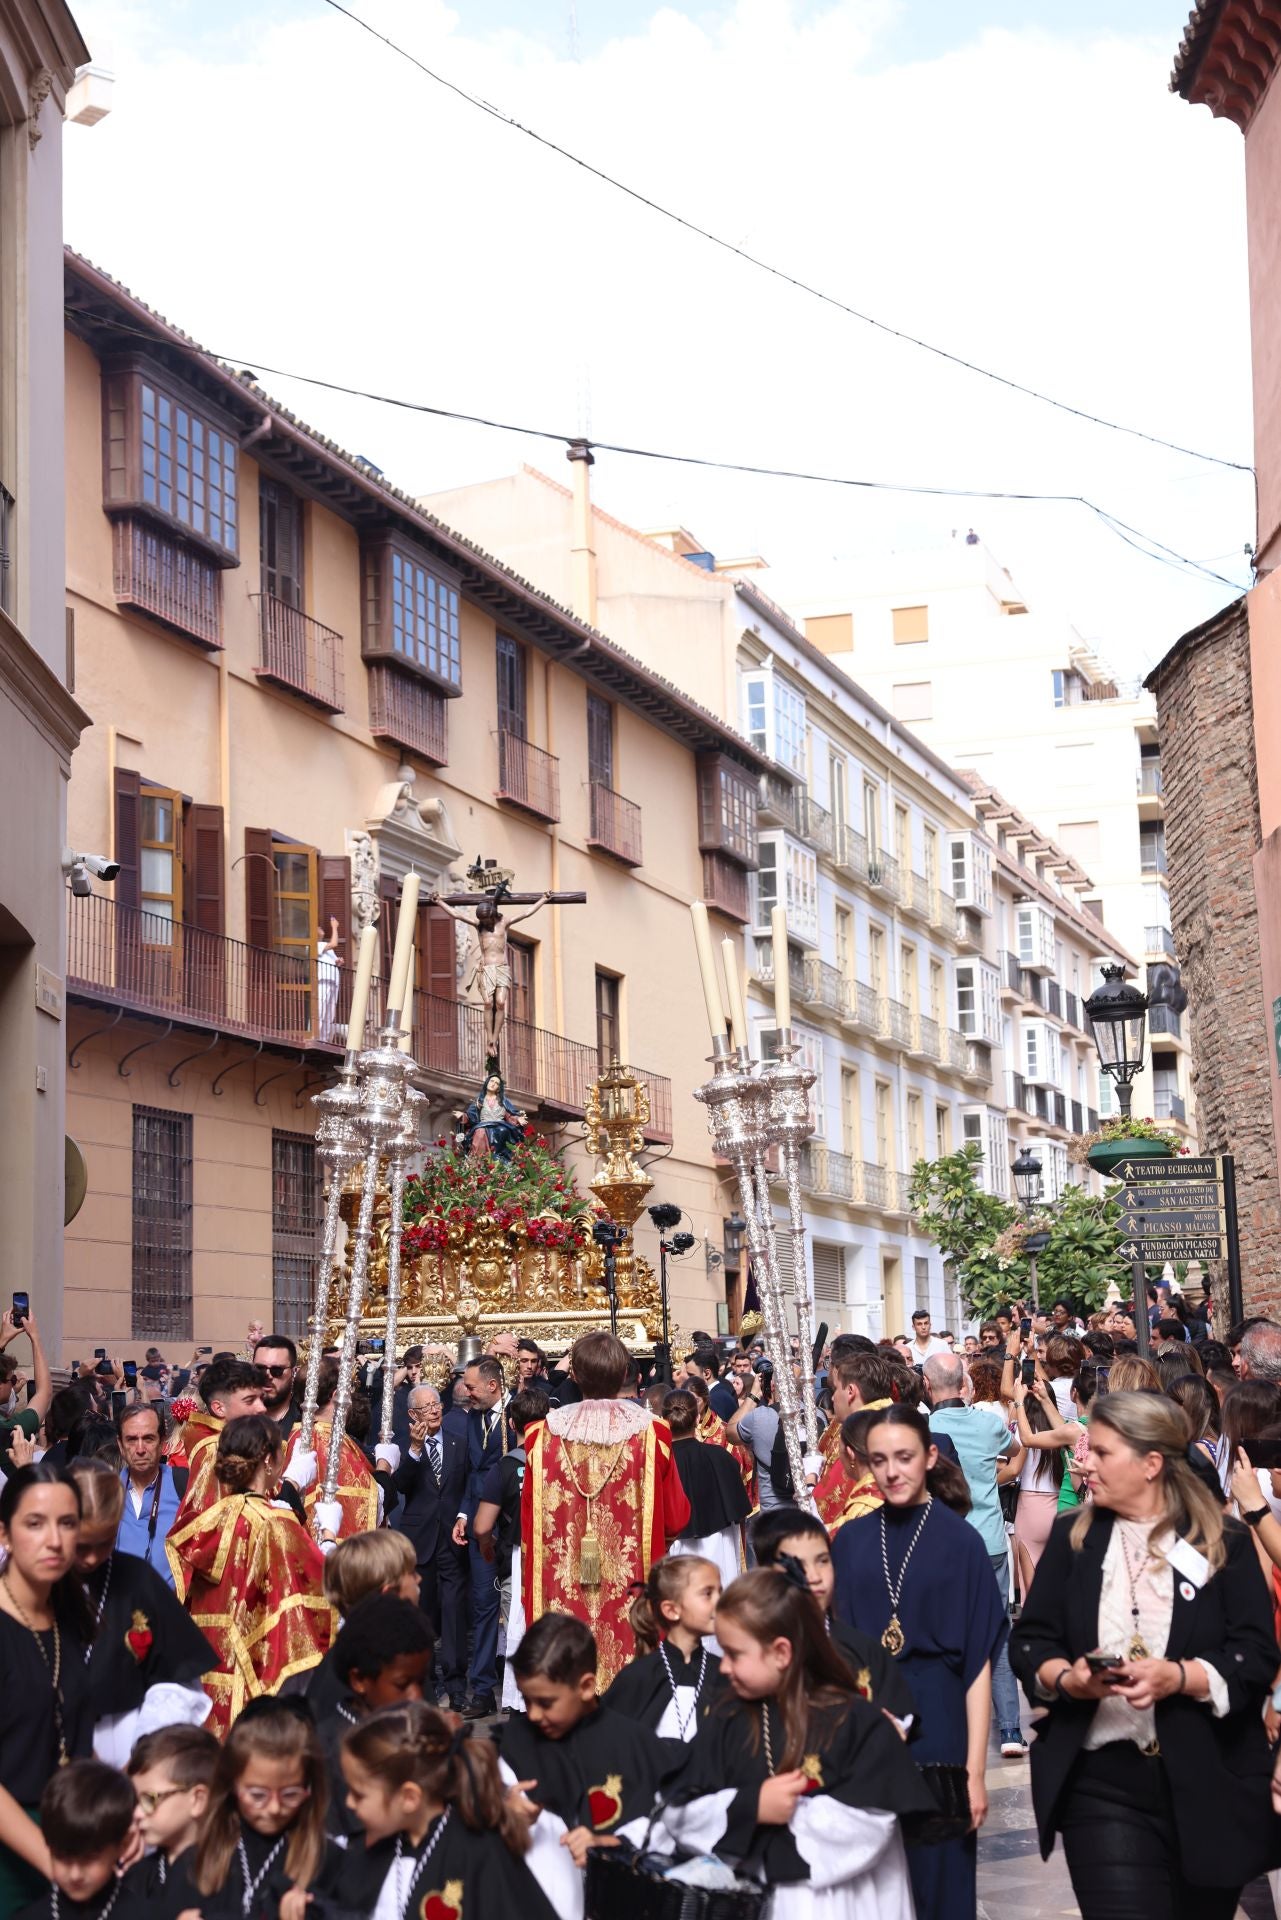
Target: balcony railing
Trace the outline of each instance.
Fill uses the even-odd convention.
[[[589,845],[607,852],[629,867],[639,867],[642,863],[642,831],[640,807],[605,785],[592,781],[590,785],[590,820]]]
[[[969,1062],[965,1069],[966,1076],[989,1088],[992,1083],[993,1073],[990,1053],[986,1045],[972,1040],[969,1044]]]
[[[1029,1091],[1022,1075],[1013,1069],[1006,1068],[1006,1097],[1007,1107],[1015,1111],[1031,1112],[1035,1110],[1034,1099],[1029,1105]]]
[[[760,827],[781,826],[797,834],[803,833],[807,795],[804,786],[777,773],[767,772],[761,775],[757,815],[757,823]]]
[[[1162,796],[1162,772],[1159,760],[1148,759],[1141,762],[1139,772],[1138,791],[1141,796]]]
[[[706,850],[702,855],[703,877],[703,897],[709,908],[720,912],[742,924],[746,924],[751,914],[750,886],[747,872],[734,860],[725,854]]]
[[[511,731],[500,729],[498,736],[499,752],[499,786],[497,796],[549,822],[560,820],[559,760]]]
[[[1078,1136],[1084,1131],[1084,1109],[1081,1102],[1074,1100],[1071,1104],[1071,1131]]]
[[[447,700],[438,690],[392,663],[371,662],[366,670],[370,729],[373,736],[390,740],[440,767],[448,762]]]
[[[849,983],[837,968],[810,955],[805,962],[805,976],[804,997],[811,1006],[844,1016],[849,1009],[850,995]]]
[[[113,592],[118,603],[134,607],[208,648],[222,647],[220,570],[188,544],[134,517],[116,519],[113,528]]]
[[[1064,1016],[1067,1024],[1081,1031],[1083,1024],[1081,1002],[1076,993],[1065,989],[1063,994]]]
[[[823,1143],[811,1141],[803,1147],[801,1158],[801,1183],[812,1193],[819,1196],[851,1201],[856,1197],[855,1163],[850,1156],[832,1149]]]
[[[1143,873],[1167,874],[1168,870],[1166,852],[1164,841],[1154,841],[1141,835],[1140,850],[1140,866]]]
[[[788,953],[788,968],[789,982],[793,995],[799,998],[807,997],[806,957],[789,944]],[[772,947],[768,939],[757,938],[755,971],[762,984],[772,987],[775,979]]]
[[[837,834],[836,824],[831,812],[807,795],[803,811],[803,834],[817,851],[834,859]]]
[[[835,863],[847,873],[857,878],[866,879],[868,874],[868,846],[865,837],[846,825],[839,828],[834,838],[833,855]]]
[[[266,593],[249,596],[258,603],[260,650],[259,676],[299,694],[326,712],[338,713],[344,709],[343,637],[277,596]]]
[[[1175,943],[1171,930],[1163,926],[1148,926],[1145,930],[1145,952],[1149,954],[1162,954],[1174,959],[1176,952]]]
[[[912,1015],[909,1008],[904,1004],[889,1000],[886,1004],[888,1011],[888,1037],[896,1043],[906,1048],[911,1048],[914,1039]]]
[[[72,996],[197,1028],[289,1048],[343,1049],[354,970],[319,977],[310,958],[257,948],[94,895],[68,900],[67,987]],[[598,1072],[596,1048],[509,1018],[503,1035],[503,1068],[512,1098],[573,1114],[582,1113],[587,1088]],[[487,1055],[484,1009],[477,1004],[417,992],[414,997],[412,1050],[419,1065],[429,1076],[475,1090],[484,1075]],[[671,1089],[664,1076],[642,1074],[651,1090],[653,1138],[671,1137]],[[381,1019],[381,982],[374,981],[365,1039],[372,1042]]]
[[[868,1032],[880,1035],[887,1031],[887,1019],[885,998],[863,982],[851,983],[849,1006],[845,1016],[847,1022]]]
[[[645,1138],[660,1141],[670,1141],[672,1137],[672,1085],[669,1077],[653,1073],[638,1066],[631,1070],[643,1081],[648,1091],[650,1104],[650,1121],[645,1131]]]
[[[1002,987],[1018,995],[1022,995],[1022,968],[1016,955],[1007,951],[1001,957],[1001,981]]]
[[[970,1042],[965,1034],[957,1030],[948,1029],[946,1033],[946,1064],[954,1071],[966,1072],[970,1070],[971,1058]]]
[[[919,1016],[916,1023],[916,1032],[913,1051],[937,1062],[941,1058],[940,1029],[937,1021],[927,1016]]]
[[[903,875],[904,883],[904,904],[924,919],[930,919],[931,898],[933,890],[926,876],[914,871],[909,876],[905,871]]]
[[[1045,1006],[1048,1013],[1061,1019],[1063,1010],[1063,998],[1061,986],[1055,980],[1046,980],[1045,985]]]
[[[897,899],[900,895],[900,873],[898,862],[892,857],[879,850],[869,851],[868,870],[867,876],[869,885]]]
[[[1148,1018],[1150,1034],[1161,1034],[1177,1038],[1182,1038],[1181,1016],[1167,1006],[1158,1004],[1150,1007]]]
[[[1154,1119],[1173,1119],[1186,1125],[1187,1119],[1186,1101],[1168,1088],[1158,1087],[1154,1091]]]
[[[1052,1118],[1055,1125],[1066,1130],[1068,1122],[1068,1106],[1066,1098],[1062,1093],[1054,1092],[1052,1096]]]

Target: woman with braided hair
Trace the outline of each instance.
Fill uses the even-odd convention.
[[[506,1913],[524,1920],[553,1920],[554,1910],[525,1863],[529,1830],[500,1780],[497,1750],[488,1739],[469,1737],[464,1725],[455,1731],[444,1714],[417,1701],[376,1711],[345,1735],[340,1756],[349,1810],[364,1831],[364,1845],[351,1845],[338,1891],[338,1905],[359,1914],[393,1913],[411,1920],[481,1920]]]
[[[229,1420],[219,1436],[215,1467],[219,1497],[207,1510],[170,1532],[166,1548],[195,1625],[205,1634],[217,1657],[215,1670],[205,1672],[203,1684],[214,1705],[208,1726],[222,1737],[248,1700],[275,1692],[288,1677],[317,1665],[330,1646],[335,1616],[323,1593],[323,1560],[319,1549],[287,1503],[274,1502],[284,1460],[284,1441],[278,1424],[262,1413]]]

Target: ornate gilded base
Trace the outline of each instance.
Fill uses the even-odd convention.
[[[413,1344],[454,1346],[467,1335],[477,1334],[485,1345],[498,1332],[513,1331],[536,1340],[543,1352],[558,1354],[568,1349],[578,1337],[587,1332],[610,1329],[608,1309],[571,1311],[530,1312],[520,1308],[517,1312],[489,1313],[478,1316],[445,1314],[437,1316],[405,1315],[401,1317],[399,1341],[400,1349]],[[648,1352],[653,1345],[640,1315],[619,1311],[619,1335],[632,1352]],[[378,1316],[370,1316],[361,1322],[361,1338],[379,1337],[382,1329]]]

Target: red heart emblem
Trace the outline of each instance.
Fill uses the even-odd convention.
[[[451,1905],[440,1892],[433,1892],[424,1899],[421,1910],[422,1920],[460,1920],[461,1902]]]
[[[610,1776],[604,1784],[589,1790],[588,1801],[590,1821],[593,1829],[597,1831],[607,1830],[617,1821],[621,1813],[621,1783],[617,1776]]]
[[[126,1644],[136,1660],[140,1663],[144,1660],[153,1643],[153,1637],[149,1631],[130,1630],[126,1635]]]

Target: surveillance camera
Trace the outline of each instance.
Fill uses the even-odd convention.
[[[90,876],[83,862],[75,861],[69,869],[69,880],[71,893],[78,897],[90,896],[93,892]]]
[[[97,854],[82,854],[76,857],[90,874],[106,882],[114,881],[120,871],[120,863]]]

